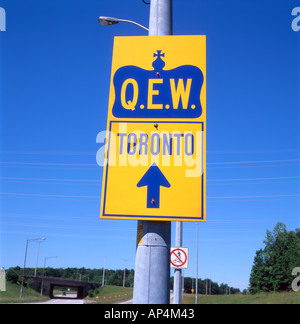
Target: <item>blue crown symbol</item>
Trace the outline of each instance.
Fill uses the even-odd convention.
[[[201,116],[202,112],[202,108],[200,98],[201,91],[203,84],[203,73],[198,67],[191,65],[183,65],[171,70],[164,70],[166,64],[164,60],[166,56],[160,49],[153,54],[154,60],[152,64],[153,70],[146,70],[136,66],[125,66],[118,69],[113,78],[113,83],[115,91],[115,100],[112,111],[115,117],[124,118],[197,118]]]
[[[165,54],[161,54],[162,51],[161,50],[157,50],[157,54],[155,54],[154,52],[153,57],[157,57],[156,61],[155,59],[152,65],[154,69],[158,71],[163,69],[165,67],[165,63],[161,58],[161,57],[165,57]]]

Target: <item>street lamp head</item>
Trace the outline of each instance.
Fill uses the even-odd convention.
[[[45,238],[37,238],[35,239],[28,239],[27,241],[28,243],[33,242],[39,242],[44,241],[47,239]]]
[[[104,26],[112,25],[114,24],[118,24],[119,22],[119,20],[117,18],[109,17],[100,16],[98,20],[99,20],[100,23]]]
[[[56,258],[58,258],[58,256],[48,256],[50,257],[45,257],[45,259]]]
[[[139,27],[148,32],[149,32],[149,29],[144,26],[139,24],[135,22],[130,20],[122,19],[117,18],[109,17],[100,16],[98,19],[100,23],[104,26],[112,25],[117,24],[120,22],[129,23]]]

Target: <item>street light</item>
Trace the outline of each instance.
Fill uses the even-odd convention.
[[[45,238],[40,239],[42,240],[38,240],[38,250],[37,254],[36,265],[35,270],[34,277],[36,277],[37,273],[38,260],[39,256],[40,243],[46,240]]]
[[[25,275],[26,260],[27,256],[28,244],[32,242],[39,241],[39,242],[42,241],[46,240],[46,238],[39,238],[35,239],[29,239],[27,240],[25,254],[24,265],[22,277],[22,280],[20,292],[20,298],[22,298],[23,294],[24,277]],[[38,251],[39,253],[39,250]]]
[[[46,264],[46,260],[49,259],[54,258],[58,258],[58,256],[48,256],[50,257],[45,257],[44,261],[44,265],[42,278],[41,291],[41,296],[43,296],[43,292],[44,276],[45,268]]]
[[[137,26],[143,29],[148,32],[150,30],[142,25],[130,20],[121,19],[117,18],[111,17],[100,16],[98,20],[104,26],[112,25],[117,24],[120,22],[123,22],[132,24]]]

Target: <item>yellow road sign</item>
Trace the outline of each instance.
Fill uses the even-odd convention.
[[[108,116],[106,155],[103,177],[101,212],[101,218],[160,220],[205,221],[205,205],[206,97],[206,77],[205,36],[157,36],[155,37],[115,37]]]

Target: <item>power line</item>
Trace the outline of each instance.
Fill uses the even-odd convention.
[[[99,179],[100,180],[84,179],[59,179],[53,178],[55,179],[45,178],[28,178],[10,177],[0,177],[0,180],[14,180],[31,181],[56,181],[61,182],[59,181],[66,182],[103,182]]]
[[[21,162],[11,161],[3,162],[3,160],[0,164],[6,164],[23,165],[21,164],[28,165],[35,165],[56,166],[95,166],[98,164],[96,163],[89,164],[85,163],[78,164],[74,163],[51,163],[45,162],[47,163],[41,162]],[[288,159],[286,160],[273,160],[253,161],[235,161],[215,162],[208,162],[207,165],[237,164],[248,164],[269,163],[290,162],[300,161],[300,159]]]
[[[271,180],[275,180],[292,179],[300,179],[300,177],[298,176],[294,177],[277,177],[259,178],[246,178],[228,179],[216,179],[206,180],[209,182],[229,181],[250,181]]]
[[[13,177],[0,177],[0,181],[3,180],[10,180],[31,181],[46,181],[67,182],[93,182],[98,183],[103,181],[99,179],[98,180],[94,179],[67,179],[47,178],[33,178]],[[235,178],[225,179],[207,179],[207,182],[226,182],[247,181],[256,181],[275,180],[279,180],[296,179],[300,179],[300,176],[295,176],[293,177],[276,177],[256,178],[239,178],[233,179]]]
[[[288,197],[300,197],[300,194],[294,194],[292,195],[268,195],[250,196],[237,196],[213,197],[207,197],[207,199],[240,199],[257,198],[271,198]]]
[[[0,228],[0,232],[2,233],[15,234],[37,235],[43,235],[48,237],[48,236],[72,238],[91,239],[109,239],[128,240],[132,240],[132,235],[130,236],[122,236],[118,235],[116,236],[108,235],[102,236],[104,235],[89,235],[69,234],[61,234],[56,232],[54,233],[48,233],[42,232],[42,231],[38,233],[34,232],[22,231],[14,231],[4,230]]]
[[[299,166],[300,164],[282,164],[280,165],[252,165],[242,166],[238,166],[230,167],[232,166],[215,167],[208,167],[206,168],[213,169],[235,169],[252,168],[267,168],[280,167],[284,167]]]
[[[8,161],[10,162],[0,162],[0,164],[9,164],[22,165],[20,164],[29,165],[36,165],[57,166],[96,166],[97,164],[98,163],[88,164],[77,164],[71,163],[50,163],[32,162],[14,162]]]
[[[260,163],[270,163],[287,162],[291,162],[300,161],[300,159],[290,159],[286,160],[276,160],[258,161],[243,161],[225,162],[216,162],[206,163],[211,165],[222,164],[243,164]]]
[[[91,217],[87,218],[86,216],[82,217],[78,216],[79,217],[60,215],[53,215],[31,214],[18,214],[2,213],[1,215],[4,219],[8,218],[8,219],[12,218],[25,219],[37,219],[41,221],[50,220],[68,221],[77,222],[99,222],[99,217]],[[248,219],[220,219],[212,220],[208,219],[206,223],[228,223],[233,224],[231,223],[242,224],[249,224],[261,223],[270,221],[270,218]],[[108,227],[100,227],[103,229],[107,229],[112,230],[117,227],[106,228]],[[186,229],[186,231],[194,231],[192,230]],[[124,228],[123,224],[120,229]],[[117,223],[117,219],[113,222]],[[295,221],[290,219],[289,219],[289,221]],[[135,230],[135,226],[134,228],[131,230]]]
[[[12,154],[13,155],[95,155],[95,152],[68,152],[50,151],[0,151],[0,154],[4,154],[8,155]]]
[[[249,154],[264,153],[262,154],[271,153],[296,153],[300,152],[300,150],[299,148],[295,149],[288,149],[284,148],[286,149],[266,149],[240,150],[207,150],[207,154]]]
[[[98,196],[82,196],[62,195],[52,195],[44,194],[14,193],[6,193],[0,192],[0,195],[13,195],[17,196],[34,197],[43,197],[64,198],[69,198],[90,199],[100,199],[100,197]],[[213,197],[207,197],[207,199],[238,199],[259,198],[269,198],[290,197],[300,197],[300,194],[292,194],[290,195],[263,195],[255,196],[257,195],[251,196],[233,196]]]
[[[262,154],[269,153],[296,153],[300,152],[300,148],[289,149],[285,148],[281,149],[271,149],[266,148],[262,149],[252,149],[248,150],[240,149],[242,150],[236,149],[237,150],[232,149],[228,150],[207,150],[207,154],[247,154],[264,153]],[[12,151],[4,150],[0,150],[0,154],[24,155],[95,155],[95,152],[75,152],[69,151],[71,152],[63,151],[26,151],[10,150]]]
[[[89,226],[77,225],[64,224],[66,225],[56,224],[51,224],[31,223],[25,223],[7,222],[3,221],[5,222],[0,222],[1,225],[10,226],[17,226],[15,225],[22,227],[33,227],[48,228],[48,229],[52,228],[56,229],[83,230],[91,230],[98,231],[111,230],[116,231],[129,232],[136,231],[136,228],[113,227],[109,228],[110,227],[100,227],[102,226],[97,227],[93,226],[93,227]],[[97,221],[100,223],[100,220]]]
[[[100,199],[100,197],[98,196],[81,196],[63,195],[55,195],[37,194],[19,193],[4,193],[0,192],[0,195],[11,195],[22,196],[39,197],[44,197],[65,198],[72,198],[89,199]]]

